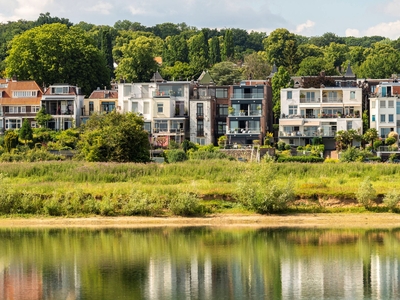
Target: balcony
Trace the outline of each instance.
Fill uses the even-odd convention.
[[[339,97],[323,97],[322,102],[325,103],[343,103],[343,98]]]
[[[264,95],[263,93],[237,93],[233,92],[235,93],[231,96],[231,99],[261,99],[265,96]]]
[[[174,134],[179,135],[184,133],[184,130],[182,129],[178,129],[170,128],[172,129],[164,128],[153,128],[153,133],[160,134]]]
[[[262,115],[262,111],[260,110],[242,110],[240,111],[236,111],[232,113],[229,114],[230,117],[237,117],[254,116],[260,116]]]
[[[312,98],[304,98],[300,97],[300,103],[320,103],[320,101],[321,103],[320,98],[310,97]]]
[[[234,129],[227,129],[227,134],[242,134],[240,135],[249,134],[258,134],[260,133],[260,129],[258,128],[238,128]]]
[[[305,129],[304,131],[290,132],[279,131],[279,137],[288,137],[292,138],[309,137],[335,137],[337,131],[332,129],[317,131],[319,130],[309,130]]]

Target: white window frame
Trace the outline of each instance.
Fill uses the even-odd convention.
[[[164,112],[164,107],[163,103],[157,103],[157,113],[159,114]]]
[[[13,91],[13,98],[24,98],[37,97],[37,91]]]

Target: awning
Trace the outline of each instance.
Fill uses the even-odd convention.
[[[308,122],[303,125],[305,126],[318,126],[316,127],[320,126],[320,122]]]
[[[281,125],[288,126],[299,126],[303,125],[304,120],[302,119],[280,119],[279,122],[280,127]]]

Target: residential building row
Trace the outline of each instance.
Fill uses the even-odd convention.
[[[28,119],[32,127],[39,127],[34,118],[42,106],[53,118],[48,124],[49,129],[62,130],[83,124],[94,113],[107,113],[112,111],[137,113],[144,117],[144,126],[154,147],[165,147],[172,141],[179,143],[186,139],[202,145],[217,144],[219,136],[227,136],[227,144],[253,144],[254,140],[263,141],[267,132],[273,132],[272,90],[268,80],[246,80],[237,85],[223,86],[215,85],[209,73],[205,72],[195,81],[165,81],[157,71],[149,83],[116,83],[111,90],[98,88],[85,98],[79,87],[66,84],[55,84],[43,89],[33,81],[18,81],[14,79],[0,79],[0,131],[21,128],[24,118]],[[295,88],[281,89],[281,115],[279,119],[279,129],[276,137],[288,144],[297,146],[311,144],[315,137],[321,138],[327,150],[334,150],[336,132],[343,130],[355,129],[361,134],[363,129],[362,112],[368,109],[370,128],[376,128],[383,139],[392,131],[400,131],[400,84],[396,79],[360,81],[349,70],[343,77],[322,77],[322,82],[310,77],[294,78]]]

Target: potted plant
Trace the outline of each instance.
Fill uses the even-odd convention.
[[[235,107],[234,109],[231,105],[229,108],[228,106],[228,111],[229,115],[234,115],[235,111]]]
[[[258,105],[257,108],[259,114],[261,114],[261,105]]]
[[[245,111],[244,110],[240,110],[240,116],[244,116],[245,115]]]

